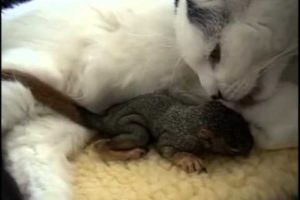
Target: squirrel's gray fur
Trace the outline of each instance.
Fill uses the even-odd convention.
[[[103,132],[112,138],[110,142],[111,148],[117,150],[125,150],[135,148],[145,148],[154,140],[159,153],[164,154],[165,149],[175,151],[187,152],[195,154],[200,154],[206,151],[234,155],[241,155],[248,154],[253,145],[253,140],[249,130],[248,125],[241,115],[226,107],[221,103],[217,101],[210,101],[204,100],[197,105],[188,105],[167,94],[161,93],[153,93],[136,97],[128,101],[114,106],[105,111],[101,116],[96,116],[88,112],[81,112],[86,124],[92,128]],[[214,134],[210,136],[201,136],[201,129],[208,129]]]

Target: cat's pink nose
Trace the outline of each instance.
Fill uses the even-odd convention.
[[[211,96],[212,99],[215,100],[223,99],[222,95],[220,91],[218,91],[218,93]]]

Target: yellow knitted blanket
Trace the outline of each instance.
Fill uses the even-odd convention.
[[[91,148],[88,148],[76,158],[74,164],[75,168],[74,173],[74,191],[75,195],[74,200],[284,200],[289,198],[293,195],[297,194],[298,180],[298,150],[264,151],[254,150],[248,158],[229,158],[211,155],[205,158],[208,173],[196,174],[188,174],[181,170],[173,166],[167,161],[162,158],[155,152],[151,151],[142,159],[131,161],[103,161],[100,155]]]

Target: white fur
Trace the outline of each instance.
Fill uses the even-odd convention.
[[[298,146],[298,112],[299,108],[298,95],[298,86],[291,83],[285,82],[281,82],[278,86],[276,91],[273,97],[260,103],[253,106],[241,109],[243,116],[251,122],[251,131],[254,136],[255,141],[258,147],[271,149],[275,149],[288,148],[292,146],[294,147]]]
[[[272,95],[276,86],[282,70],[287,64],[289,60],[292,56],[297,54],[298,48],[298,0],[279,1],[267,0],[252,0],[249,4],[247,9],[242,16],[227,26],[222,33],[221,40],[222,57],[220,62],[216,69],[215,75],[221,92],[225,99],[232,100],[237,100],[252,92],[254,87],[259,87],[261,91],[254,97],[258,100],[266,99]],[[273,79],[265,78],[269,73],[272,74]],[[263,74],[259,74],[265,69],[267,70]],[[284,11],[289,9],[289,13]]]
[[[17,69],[32,73],[54,87],[71,96],[83,105],[95,111],[100,111],[112,104],[125,100],[134,96],[156,90],[172,84],[173,69],[180,63],[174,42],[175,38],[172,23],[174,15],[173,1],[154,2],[150,0],[145,2],[133,1],[125,5],[112,6],[104,1],[57,1],[56,3],[52,1],[34,1],[23,5],[29,8],[18,7],[5,13],[3,18],[2,45],[3,67]],[[10,170],[21,187],[22,193],[28,195],[30,200],[52,199],[71,200],[70,183],[64,175],[68,175],[67,162],[66,157],[81,146],[91,137],[92,133],[49,110],[34,100],[29,90],[18,83],[2,82],[2,130],[5,134],[4,143],[7,153],[6,161]]]
[[[58,89],[63,90],[84,105],[94,110],[100,110],[110,105],[138,94],[149,92],[167,85],[171,78],[174,66],[178,63],[179,57],[174,42],[175,38],[172,23],[174,16],[173,0],[167,0],[158,2],[146,1],[142,4],[134,0],[129,2],[127,6],[123,8],[102,6],[104,1],[83,1],[77,0],[70,3],[63,3],[59,9],[48,5],[46,1],[36,10],[23,17],[6,21],[4,16],[4,30],[2,35],[4,51],[3,56],[8,51],[19,59],[10,59],[2,64],[9,67],[20,68],[37,75],[46,74],[48,75],[43,79],[53,85],[59,84]],[[34,60],[39,63],[33,63],[26,58],[21,59],[15,52],[19,50],[19,46],[27,45],[21,51],[34,52],[36,57]],[[39,58],[40,52],[47,54],[47,57]],[[33,22],[37,28],[31,29]],[[15,31],[16,28],[23,31]],[[16,32],[19,34],[10,34]],[[159,57],[156,55],[164,55]]]
[[[21,84],[17,82],[8,82],[4,81],[2,84],[2,95],[3,101],[1,105],[3,114],[1,119],[5,153],[7,154],[5,160],[11,172],[16,178],[17,183],[18,183],[23,194],[33,200],[48,199],[59,199],[63,200],[72,199],[71,196],[69,174],[70,167],[67,160],[67,156],[70,156],[81,148],[93,134],[85,129],[65,118],[59,115],[35,100],[30,91]]]
[[[170,0],[150,1],[129,0],[125,2],[121,0],[108,1],[104,0],[37,0],[25,4],[5,13],[3,17],[2,44],[2,67],[7,68],[13,68],[23,70],[39,77],[44,81],[75,99],[81,104],[94,111],[100,111],[113,104],[141,94],[171,86],[181,93],[197,97],[203,93],[196,75],[188,69],[182,61],[181,56],[188,63],[189,52],[180,55],[176,45],[175,32],[173,25],[175,17],[174,1]],[[18,83],[2,82],[2,106],[3,114],[1,120],[5,146],[8,154],[6,160],[11,171],[21,186],[23,193],[29,195],[29,200],[52,199],[71,200],[69,181],[65,177],[68,173],[66,157],[81,147],[93,135],[86,130],[45,107],[35,100],[28,89]],[[195,36],[187,30],[178,36]],[[269,135],[276,138],[283,136],[286,130],[282,130],[282,134]],[[256,117],[249,114],[250,121]],[[200,82],[211,82],[208,78]],[[212,84],[202,84],[207,88]],[[181,20],[182,27],[190,27],[184,25]],[[279,123],[277,119],[271,123]],[[198,76],[202,79],[199,71]]]
[[[229,24],[225,26],[219,38],[206,39],[201,29],[188,21],[187,16],[186,0],[180,0],[178,6],[177,15],[175,23],[177,42],[183,58],[198,75],[203,87],[208,95],[216,94],[219,89],[225,99],[229,101],[235,101],[244,97],[253,91],[254,87],[260,87],[260,92],[254,97],[258,100],[264,99],[270,97],[273,93],[281,74],[282,70],[287,64],[290,58],[298,53],[298,0],[292,0],[283,1],[279,0],[251,0],[239,2],[235,0],[217,1],[211,1],[193,0],[194,3],[203,8],[210,4],[213,6],[223,6],[229,10],[231,14]],[[213,69],[207,58],[211,52],[216,43],[220,43],[221,49],[221,61]],[[262,74],[260,74],[263,69],[268,69]],[[268,78],[270,72],[273,78]],[[289,12],[284,11],[289,10]]]
[[[186,0],[180,0],[176,12],[175,27],[177,43],[180,52],[184,59],[187,63],[193,70],[197,74],[203,88],[206,89],[207,96],[211,96],[217,93],[218,91],[217,85],[214,76],[213,68],[211,64],[208,59],[211,52],[217,44],[217,40],[214,36],[207,39],[205,35],[202,30],[190,23],[187,14],[187,4]],[[206,7],[217,4],[222,4],[222,1],[213,1],[211,2],[204,2],[207,4]]]
[[[49,200],[59,199],[64,200],[73,199],[71,192],[70,181],[71,169],[66,156],[81,149],[91,134],[81,127],[58,115],[40,117],[25,124],[15,126],[10,132],[5,139],[6,141],[4,146],[8,153],[6,159],[6,163],[8,163],[9,169],[16,178],[17,182],[20,186],[21,192],[33,200],[38,200],[42,199]]]

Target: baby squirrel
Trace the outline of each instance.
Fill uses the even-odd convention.
[[[200,171],[206,170],[203,162],[200,157],[203,153],[209,152],[235,156],[236,155],[247,155],[251,150],[253,146],[253,139],[247,123],[241,115],[228,108],[218,101],[210,101],[204,100],[197,105],[188,105],[184,104],[175,98],[163,93],[152,93],[136,97],[126,102],[113,106],[100,116],[96,116],[88,112],[80,112],[86,124],[111,136],[111,138],[104,143],[105,148],[118,151],[137,149],[144,150],[154,141],[155,147],[162,156],[185,170],[189,172]]]
[[[2,80],[17,80],[21,82],[31,90],[36,99],[60,113],[80,124],[88,128],[99,131],[99,135],[110,138],[99,146],[102,150],[108,150],[107,152],[125,159],[137,158],[141,156],[145,153],[148,146],[153,143],[159,154],[181,168],[188,172],[197,172],[206,171],[201,155],[206,152],[218,153],[226,155],[246,155],[251,151],[254,142],[247,123],[241,115],[223,105],[221,102],[204,100],[196,105],[188,105],[169,95],[164,93],[155,93],[142,95],[134,98],[126,102],[115,105],[107,109],[103,114],[99,115],[91,112],[79,105],[70,98],[34,77],[28,74],[14,70],[2,70]]]

